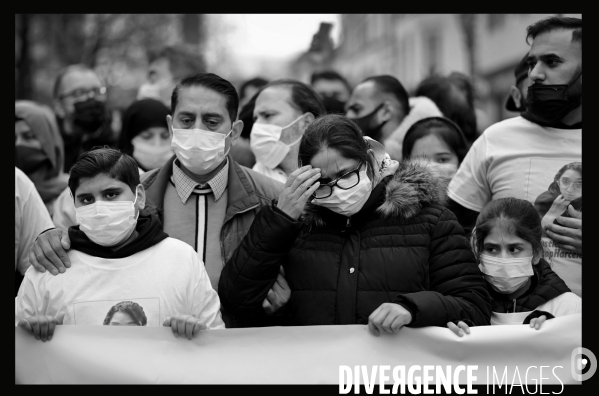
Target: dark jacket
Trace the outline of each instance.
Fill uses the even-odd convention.
[[[542,258],[538,264],[533,266],[534,274],[531,279],[531,285],[527,292],[515,299],[509,299],[506,295],[493,290],[489,285],[488,289],[492,299],[493,312],[503,313],[524,312],[536,310],[537,307],[555,298],[564,293],[571,291],[562,279],[553,271],[548,263]]]
[[[218,290],[222,305],[235,314],[247,317],[262,314],[262,302],[276,278],[282,263],[292,294],[286,308],[293,325],[366,324],[371,313],[383,303],[399,303],[412,313],[411,327],[444,326],[451,320],[468,318],[478,325],[490,324],[491,305],[485,282],[476,264],[463,231],[452,212],[442,206],[446,196],[446,181],[435,177],[424,162],[414,160],[402,162],[397,172],[379,182],[361,211],[349,218],[335,213],[325,208],[312,206],[301,221],[295,221],[273,205],[266,207],[259,213],[245,238],[223,269]]]

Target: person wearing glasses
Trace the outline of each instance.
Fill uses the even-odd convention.
[[[572,162],[562,167],[555,176],[554,180],[550,185],[547,191],[541,194],[535,201],[535,206],[542,220],[543,236],[546,236],[546,230],[550,224],[557,224],[556,219],[560,216],[577,218],[582,216],[582,162]]]
[[[98,75],[90,68],[81,64],[74,64],[63,69],[56,78],[53,91],[54,101],[54,107],[60,131],[64,141],[65,151],[64,171],[68,172],[81,152],[87,151],[93,147],[102,145],[115,146],[117,137],[111,126],[111,118],[106,108],[107,92]]]
[[[220,276],[218,291],[222,306],[241,317],[256,317],[262,314],[262,301],[268,296],[282,265],[291,291],[289,301],[278,313],[292,325],[367,324],[374,336],[384,332],[397,333],[402,327],[445,326],[448,321],[466,318],[479,325],[489,325],[491,313],[490,296],[461,227],[452,212],[443,206],[447,183],[438,169],[422,158],[399,162],[391,160],[381,144],[362,134],[357,124],[345,116],[331,114],[318,118],[307,127],[299,146],[298,169],[291,174],[277,200],[259,212],[241,243],[227,262]]]

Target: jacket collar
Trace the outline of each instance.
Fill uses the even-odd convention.
[[[232,218],[235,214],[249,210],[260,204],[254,188],[240,165],[236,163],[229,153],[228,157],[229,163],[227,193],[227,207],[224,222]],[[146,189],[146,197],[147,205],[156,209],[162,218],[165,192],[173,171],[173,162],[176,156],[174,156],[166,162],[167,163],[145,179],[149,185]]]
[[[400,161],[398,170],[391,176],[384,178],[373,190],[371,196],[359,213],[355,214],[352,218],[366,217],[370,214],[375,214],[385,219],[398,218],[409,219],[417,215],[423,206],[434,204],[444,205],[447,198],[447,181],[427,160],[417,158]],[[321,227],[339,217],[345,221],[347,217],[335,213],[326,208],[311,204],[307,204],[303,218],[305,224]]]

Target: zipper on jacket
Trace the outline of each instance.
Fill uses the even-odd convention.
[[[513,313],[515,313],[516,307],[516,299],[513,299]]]
[[[350,228],[348,227],[351,227],[351,217],[349,217],[347,218],[346,227]]]

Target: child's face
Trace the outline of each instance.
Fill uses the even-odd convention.
[[[135,201],[136,196],[128,185],[116,179],[111,178],[108,174],[99,174],[92,178],[88,179],[81,179],[80,184],[75,193],[75,208],[83,206],[90,205],[98,201]],[[144,188],[138,185],[137,190],[138,197],[136,203],[136,209],[142,209],[145,198]]]
[[[568,169],[563,174],[558,181],[561,193],[565,199],[571,201],[578,198],[582,195],[582,178],[580,173],[576,170]]]
[[[488,235],[484,239],[482,255],[483,254],[500,258],[521,258],[533,256],[533,249],[531,243],[524,240],[516,235],[511,229],[509,220],[499,219],[495,224]]]

